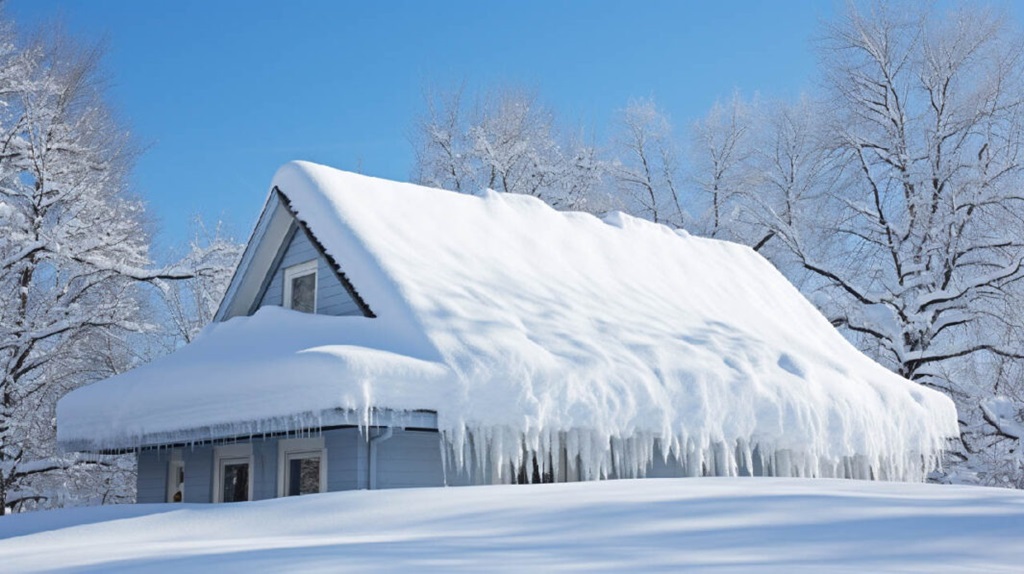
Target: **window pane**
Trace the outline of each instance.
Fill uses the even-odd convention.
[[[224,464],[222,473],[223,479],[223,502],[229,502],[244,501],[248,500],[248,485],[249,463],[228,463]]]
[[[311,456],[302,458],[294,458],[289,460],[288,477],[288,496],[316,493],[320,492],[320,456]]]
[[[311,273],[303,276],[296,277],[292,279],[291,298],[290,305],[291,309],[303,312],[311,313],[315,312],[314,305],[315,273]]]

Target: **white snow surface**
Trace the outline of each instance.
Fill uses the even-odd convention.
[[[270,307],[208,328],[195,342],[169,357],[71,393],[58,404],[59,440],[77,448],[129,448],[174,435],[194,440],[196,428],[215,434],[259,433],[275,425],[310,426],[330,409],[434,410],[449,449],[449,463],[478,465],[500,473],[532,451],[546,456],[560,444],[580,460],[585,478],[641,475],[654,455],[675,456],[694,474],[735,474],[755,456],[766,457],[775,474],[919,479],[937,463],[946,439],[958,433],[955,409],[949,398],[894,375],[859,352],[767,261],[745,246],[696,237],[619,213],[602,220],[586,214],[560,212],[531,197],[489,193],[471,196],[352,174],[310,163],[294,162],[281,167],[272,182],[334,259],[378,318],[309,316]]]
[[[696,478],[344,492],[226,505],[161,504],[70,509],[9,516],[0,519],[0,554],[5,572],[548,572],[681,572],[1019,572],[1024,559],[1024,492],[989,488],[861,481],[752,478]]]

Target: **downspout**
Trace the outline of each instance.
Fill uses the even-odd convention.
[[[372,490],[376,489],[377,479],[377,446],[393,437],[393,427],[389,426],[381,433],[373,437],[369,441],[368,483],[368,488]]]

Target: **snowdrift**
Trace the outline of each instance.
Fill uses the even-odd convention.
[[[228,505],[168,504],[70,509],[4,517],[0,522],[0,550],[5,572],[464,572],[834,572],[1020,572],[1024,556],[1024,492],[989,488],[828,480],[733,478],[701,478],[432,489],[342,492]]]
[[[585,214],[557,212],[534,198],[493,193],[471,196],[356,175],[297,161],[280,169],[272,183],[354,285],[377,318],[309,316],[274,308],[212,326],[192,344],[169,357],[71,393],[58,404],[59,440],[70,448],[106,449],[314,427],[330,412],[351,412],[370,425],[376,412],[435,411],[450,466],[476,468],[499,479],[532,455],[544,466],[577,465],[585,478],[641,476],[655,455],[683,465],[689,474],[743,475],[758,467],[767,474],[917,480],[938,464],[945,440],[958,432],[955,409],[949,398],[896,376],[860,353],[768,262],[745,246],[695,237],[618,213],[603,220]]]

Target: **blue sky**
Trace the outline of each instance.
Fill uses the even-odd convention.
[[[163,249],[186,240],[190,218],[199,213],[208,221],[222,219],[239,239],[246,238],[276,167],[291,159],[306,159],[382,177],[408,180],[414,160],[407,133],[422,105],[422,87],[466,84],[470,89],[513,84],[534,88],[564,123],[601,131],[631,97],[654,97],[681,130],[735,90],[770,97],[789,97],[814,86],[815,57],[811,40],[837,4],[826,1],[777,1],[535,2],[404,2],[276,1],[9,0],[5,11],[24,31],[60,20],[68,31],[83,41],[105,40],[109,48],[104,67],[111,80],[110,101],[146,149],[135,170],[135,185],[158,224],[157,244]]]

